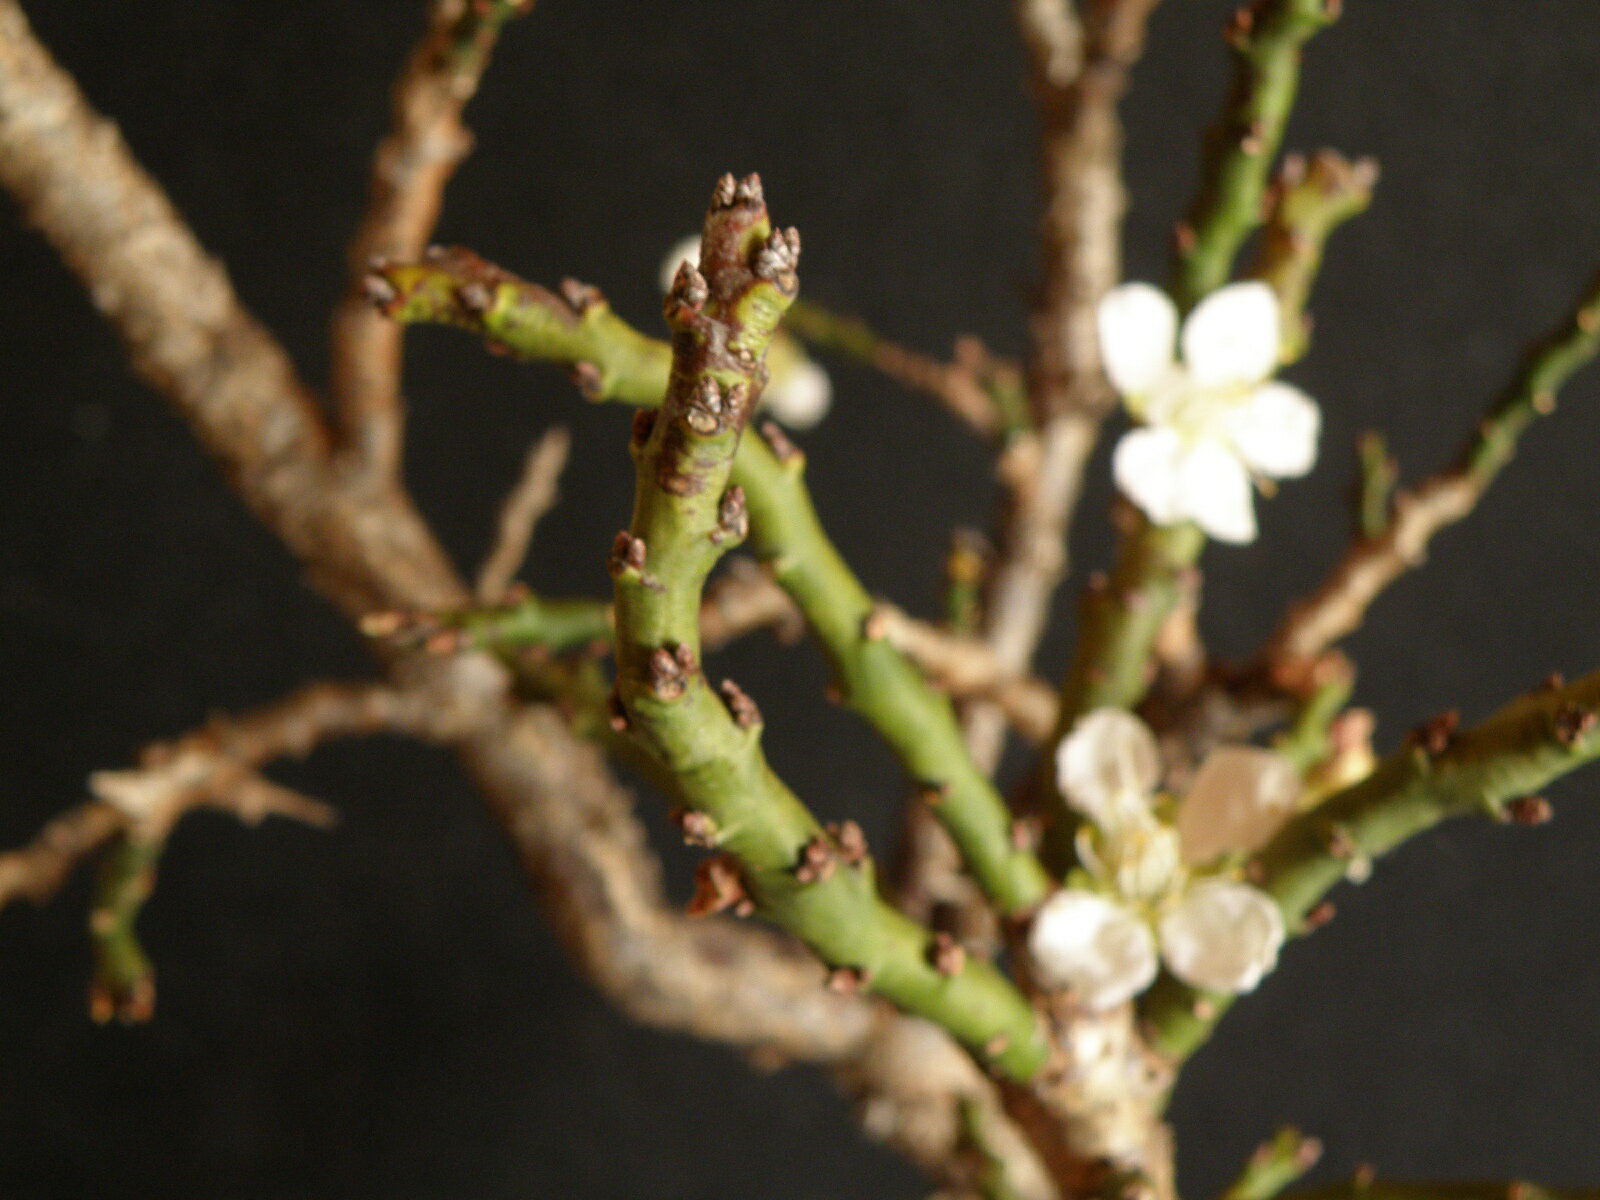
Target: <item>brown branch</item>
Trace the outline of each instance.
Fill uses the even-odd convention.
[[[300,558],[315,583],[353,618],[374,610],[434,611],[463,606],[467,592],[402,493],[372,488],[348,489],[328,464],[328,440],[312,401],[272,338],[240,307],[222,270],[204,254],[154,182],[134,163],[112,125],[89,108],[74,85],[35,41],[15,0],[0,0],[0,180],[16,197],[23,213],[55,245],[126,341],[136,369],[186,418],[257,515]],[[938,1178],[963,1187],[961,1147],[918,1116],[930,1106],[945,1111],[970,1096],[1005,1130],[989,1085],[951,1042],[920,1038],[911,1068],[895,1073],[880,1058],[907,1020],[856,998],[819,989],[815,965],[760,930],[724,923],[691,924],[656,902],[654,864],[613,780],[553,712],[512,708],[504,671],[483,654],[428,657],[396,653],[388,665],[397,684],[455,727],[463,761],[486,792],[541,887],[543,901],[585,967],[630,1014],[666,1027],[833,1065],[862,1099],[869,1121]],[[123,817],[99,804],[56,824],[48,841],[56,863],[75,861],[77,841],[109,838]],[[1012,1179],[1040,1174],[1027,1148],[1017,1148]],[[1018,1193],[1047,1200],[1052,1189],[1045,1183]]]
[[[1452,467],[1395,496],[1387,524],[1358,540],[1319,589],[1290,610],[1260,657],[1271,678],[1282,687],[1296,691],[1323,651],[1359,627],[1368,608],[1391,583],[1424,560],[1427,547],[1437,533],[1467,516],[1502,468],[1510,461],[1521,433],[1538,417],[1554,410],[1558,390],[1600,350],[1600,281],[1598,277],[1563,326],[1529,354],[1522,370],[1463,445]]]
[[[502,507],[494,547],[480,569],[474,592],[481,604],[495,604],[504,600],[526,558],[536,525],[559,500],[558,483],[570,454],[571,438],[567,428],[558,426],[547,430],[526,456],[522,474]]]
[[[892,604],[880,601],[871,618],[874,629],[905,654],[954,698],[992,702],[1021,735],[1037,745],[1050,736],[1056,719],[1057,699],[1055,689],[1038,679],[1007,672],[990,646],[980,639],[951,634],[925,622],[914,619]]]
[[[393,91],[391,131],[378,147],[373,165],[367,211],[349,249],[349,284],[334,316],[331,351],[332,392],[341,414],[344,434],[359,462],[386,482],[400,470],[404,419],[400,391],[403,329],[374,312],[365,292],[365,279],[374,259],[415,258],[425,249],[436,226],[446,185],[472,147],[472,137],[460,117],[476,92],[502,26],[510,18],[531,9],[534,0],[433,0],[428,31],[417,45]]]
[[[1068,0],[1018,0],[1017,19],[1028,56],[1041,133],[1041,171],[1045,200],[1041,229],[1042,279],[1032,309],[1027,387],[1037,433],[1014,439],[1000,466],[1007,508],[1002,520],[1001,553],[990,584],[985,635],[1005,671],[1024,674],[1047,624],[1052,596],[1067,567],[1067,531],[1081,491],[1083,471],[1115,398],[1101,372],[1095,307],[1120,276],[1120,231],[1125,199],[1120,170],[1122,134],[1116,106],[1142,48],[1145,25],[1158,0],[1094,0],[1081,24]],[[980,708],[969,714],[968,737],[978,761],[993,768],[1003,746],[1003,724],[994,708]]]

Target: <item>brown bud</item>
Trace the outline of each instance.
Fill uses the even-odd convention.
[[[1408,739],[1411,745],[1418,747],[1431,757],[1436,757],[1448,749],[1460,725],[1460,714],[1458,710],[1448,710],[1429,719],[1412,731]]]
[[[762,182],[758,173],[751,173],[738,182],[734,198],[740,203],[755,205],[764,203],[764,198]]]
[[[875,642],[882,641],[887,635],[890,618],[888,613],[881,608],[874,608],[863,620],[861,630],[863,639],[869,642]]]
[[[752,729],[760,725],[762,721],[761,713],[756,703],[733,680],[725,680],[721,683],[719,691],[737,726],[742,729]]]
[[[562,280],[559,286],[560,293],[564,301],[581,317],[592,308],[602,303],[604,298],[599,289],[569,277]]]
[[[382,273],[376,263],[362,281],[362,292],[366,299],[381,311],[388,313],[391,307],[399,298],[398,288]]]
[[[1010,843],[1013,849],[1020,853],[1029,853],[1038,847],[1041,834],[1041,823],[1038,817],[1029,816],[1014,819],[1009,827]]]
[[[1553,816],[1553,810],[1548,800],[1542,796],[1530,795],[1516,798],[1506,802],[1505,809],[1506,817],[1514,824],[1530,827],[1540,826],[1549,822]]]
[[[590,400],[602,399],[604,387],[603,375],[595,362],[581,361],[573,365],[571,373],[572,381],[584,398]]]
[[[801,458],[801,453],[778,424],[766,420],[760,427],[761,434],[781,463],[788,464]]]
[[[839,858],[849,866],[857,866],[864,862],[870,855],[864,832],[857,822],[848,819],[839,823],[829,823],[826,829],[837,845]]]
[[[655,695],[663,701],[677,700],[684,694],[686,687],[685,672],[674,652],[664,647],[659,647],[651,653],[648,663],[648,681]]]
[[[1322,927],[1332,920],[1336,913],[1336,908],[1331,902],[1325,901],[1312,908],[1304,917],[1304,927],[1307,932],[1313,931]]]
[[[619,694],[613,689],[607,696],[608,725],[614,733],[624,733],[629,729],[630,721],[625,707]]]
[[[668,295],[669,305],[680,306],[692,311],[697,311],[704,306],[709,298],[709,286],[704,276],[697,267],[685,260],[679,267]]]
[[[834,848],[825,835],[820,834],[807,841],[801,852],[800,861],[795,870],[795,877],[803,884],[818,884],[826,881],[833,876],[837,864]]]
[[[686,911],[690,917],[704,917],[731,909],[738,915],[747,915],[752,906],[739,868],[730,856],[719,855],[704,861],[697,867],[695,877],[696,889]]]
[[[636,411],[632,420],[631,431],[631,437],[633,444],[637,447],[642,447],[647,443],[655,426],[658,414],[655,409],[641,409]]]
[[[719,178],[714,189],[711,205],[712,209],[725,209],[730,207],[734,204],[737,192],[737,182],[731,173],[726,173]]]
[[[861,968],[845,967],[831,970],[828,975],[826,985],[829,991],[844,995],[855,995],[870,985],[871,973]]]
[[[929,961],[938,974],[948,977],[959,975],[964,969],[967,959],[966,951],[949,933],[941,932],[935,934],[929,952]]]
[[[1570,703],[1560,705],[1554,715],[1554,731],[1557,741],[1564,747],[1571,748],[1595,727],[1598,718],[1595,711]]]
[[[716,821],[708,814],[698,810],[688,809],[675,809],[669,816],[679,829],[686,844],[709,849],[714,848],[717,844],[718,827]]]
[[[1004,1055],[1009,1048],[1011,1043],[1009,1036],[1004,1034],[998,1034],[983,1045],[983,1054],[990,1059],[996,1059]]]
[[[456,291],[457,299],[465,312],[476,317],[482,317],[490,311],[494,304],[494,294],[486,284],[478,280],[467,280],[459,285]]]
[[[647,559],[647,548],[643,539],[635,537],[627,531],[622,531],[616,536],[608,562],[609,571],[615,577],[627,572],[643,572]]]
[[[941,805],[949,794],[949,788],[947,784],[937,782],[925,781],[918,784],[916,788],[916,797],[930,807],[936,808]]]
[[[749,520],[746,496],[742,487],[734,485],[725,492],[719,504],[718,523],[711,536],[712,543],[719,546],[726,544],[742,542],[749,534]]]

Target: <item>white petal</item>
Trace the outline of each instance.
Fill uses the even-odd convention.
[[[1320,426],[1320,412],[1315,402],[1301,390],[1286,384],[1271,382],[1254,389],[1248,401],[1231,412],[1228,419],[1228,435],[1247,466],[1271,478],[1290,478],[1305,475],[1315,463]]]
[[[1099,303],[1097,315],[1101,351],[1106,375],[1121,394],[1135,396],[1143,394],[1174,365],[1178,317],[1176,307],[1163,291],[1146,283],[1129,283],[1113,289]]]
[[[1186,447],[1180,461],[1176,486],[1178,517],[1194,520],[1212,539],[1235,544],[1246,544],[1256,539],[1257,529],[1253,507],[1252,483],[1245,466],[1228,445],[1214,438],[1204,438]]]
[[[700,259],[701,236],[698,232],[686,236],[675,243],[661,261],[658,277],[660,288],[663,294],[670,291],[680,266],[686,261],[698,267]]]
[[[1301,788],[1299,772],[1282,756],[1257,747],[1224,745],[1205,759],[1178,811],[1177,822],[1184,862],[1192,865],[1208,862],[1225,853],[1254,851],[1265,845],[1297,807]]]
[[[1126,711],[1102,707],[1082,717],[1056,751],[1058,784],[1071,806],[1107,832],[1149,817],[1150,797],[1160,779],[1161,765],[1154,737],[1141,720]]]
[[[1113,474],[1119,489],[1157,525],[1171,525],[1184,520],[1187,514],[1183,500],[1180,468],[1186,453],[1185,443],[1176,431],[1161,425],[1132,429],[1120,439],[1113,456]]]
[[[1203,990],[1234,994],[1250,991],[1275,964],[1285,935],[1282,913],[1274,901],[1258,889],[1242,883],[1216,879],[1195,884],[1158,924],[1162,955],[1172,972],[1185,982]]]
[[[1131,902],[1146,902],[1156,900],[1168,892],[1183,876],[1180,835],[1172,826],[1151,817],[1123,827],[1101,840],[1096,856],[1102,877],[1112,884],[1119,897]]]
[[[1127,1001],[1153,983],[1158,967],[1155,943],[1148,926],[1131,912],[1095,893],[1071,889],[1055,893],[1038,910],[1028,939],[1038,978],[1048,986],[1069,989],[1078,1001],[1091,1011],[1104,1012]]]
[[[785,372],[772,380],[764,392],[764,403],[772,416],[794,429],[810,428],[822,420],[831,406],[832,393],[830,377],[822,367],[809,359],[796,355],[795,359]]]
[[[1259,383],[1270,377],[1278,364],[1280,319],[1277,297],[1266,283],[1250,282],[1226,285],[1202,300],[1185,320],[1181,335],[1183,361],[1200,386]]]

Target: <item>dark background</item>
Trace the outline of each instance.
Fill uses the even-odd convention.
[[[96,1028],[85,1017],[84,883],[39,912],[19,906],[0,916],[0,1192],[19,1198],[248,1197],[918,1197],[922,1181],[859,1135],[825,1081],[801,1070],[760,1078],[725,1051],[628,1027],[572,975],[540,920],[505,843],[443,756],[401,744],[332,747],[281,776],[335,802],[347,818],[333,835],[198,816],[181,827],[143,926],[160,972],[160,1015],[145,1029]],[[666,245],[695,226],[717,173],[760,169],[777,217],[805,231],[805,291],[930,350],[967,330],[1018,353],[1033,250],[1033,128],[1004,3],[609,3],[547,0],[511,33],[472,116],[481,148],[454,185],[442,232],[537,280],[584,277],[647,326],[656,320],[655,266]],[[1379,155],[1385,172],[1376,209],[1339,238],[1318,297],[1318,344],[1294,376],[1324,403],[1323,469],[1263,508],[1259,543],[1209,553],[1207,631],[1221,651],[1243,653],[1337,553],[1356,433],[1382,426],[1413,475],[1437,466],[1510,371],[1520,346],[1562,315],[1600,257],[1600,9],[1586,0],[1352,0],[1346,20],[1315,43],[1291,145]],[[1600,782],[1588,774],[1556,789],[1558,822],[1538,833],[1457,822],[1399,852],[1228,1021],[1187,1073],[1174,1107],[1187,1194],[1211,1195],[1275,1123],[1294,1120],[1328,1140],[1328,1175],[1368,1162],[1393,1175],[1600,1180],[1600,915]],[[16,844],[81,794],[87,770],[126,763],[139,745],[317,678],[367,673],[362,648],[224,489],[183,428],[124,371],[116,345],[47,248],[0,208],[0,797],[0,844]],[[315,378],[390,79],[419,27],[421,0],[34,0],[36,25],[231,269],[243,295]],[[1430,569],[1396,588],[1354,644],[1386,746],[1420,718],[1458,704],[1471,720],[1556,667],[1579,673],[1600,661],[1595,603],[1600,382],[1584,377],[1472,521],[1442,537]],[[624,413],[583,407],[557,374],[489,359],[466,338],[428,330],[412,338],[410,481],[454,554],[475,563],[526,444],[550,420],[574,426],[579,460],[527,577],[549,592],[604,591],[603,553],[629,506]],[[836,365],[837,413],[805,439],[821,511],[870,586],[924,612],[936,601],[938,552],[952,523],[987,524],[993,498],[984,456],[946,417],[863,372]],[[1161,278],[1168,228],[1192,191],[1196,138],[1224,87],[1226,0],[1170,0],[1129,99],[1129,275]],[[821,703],[818,656],[756,640],[726,658],[767,710],[776,765],[826,813],[863,815],[880,845],[892,836],[897,770],[857,723]],[[1103,461],[1076,537],[1086,566],[1105,559]],[[1042,663],[1053,674],[1066,651],[1061,627]]]

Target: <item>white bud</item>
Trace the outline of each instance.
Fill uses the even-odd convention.
[[[825,417],[831,406],[832,393],[831,380],[826,370],[814,362],[797,354],[784,373],[770,382],[764,393],[764,405],[771,415],[793,429],[805,429],[814,426]]]
[[[1058,784],[1070,805],[1108,833],[1126,825],[1142,823],[1150,813],[1150,798],[1161,776],[1160,760],[1154,737],[1140,719],[1120,709],[1102,708],[1081,717],[1057,751]]]
[[[1283,756],[1251,746],[1224,746],[1207,756],[1177,813],[1177,827],[1181,836],[1184,862],[1191,864],[1206,863],[1225,853],[1251,853],[1267,843],[1298,806],[1301,787],[1299,773]]]

